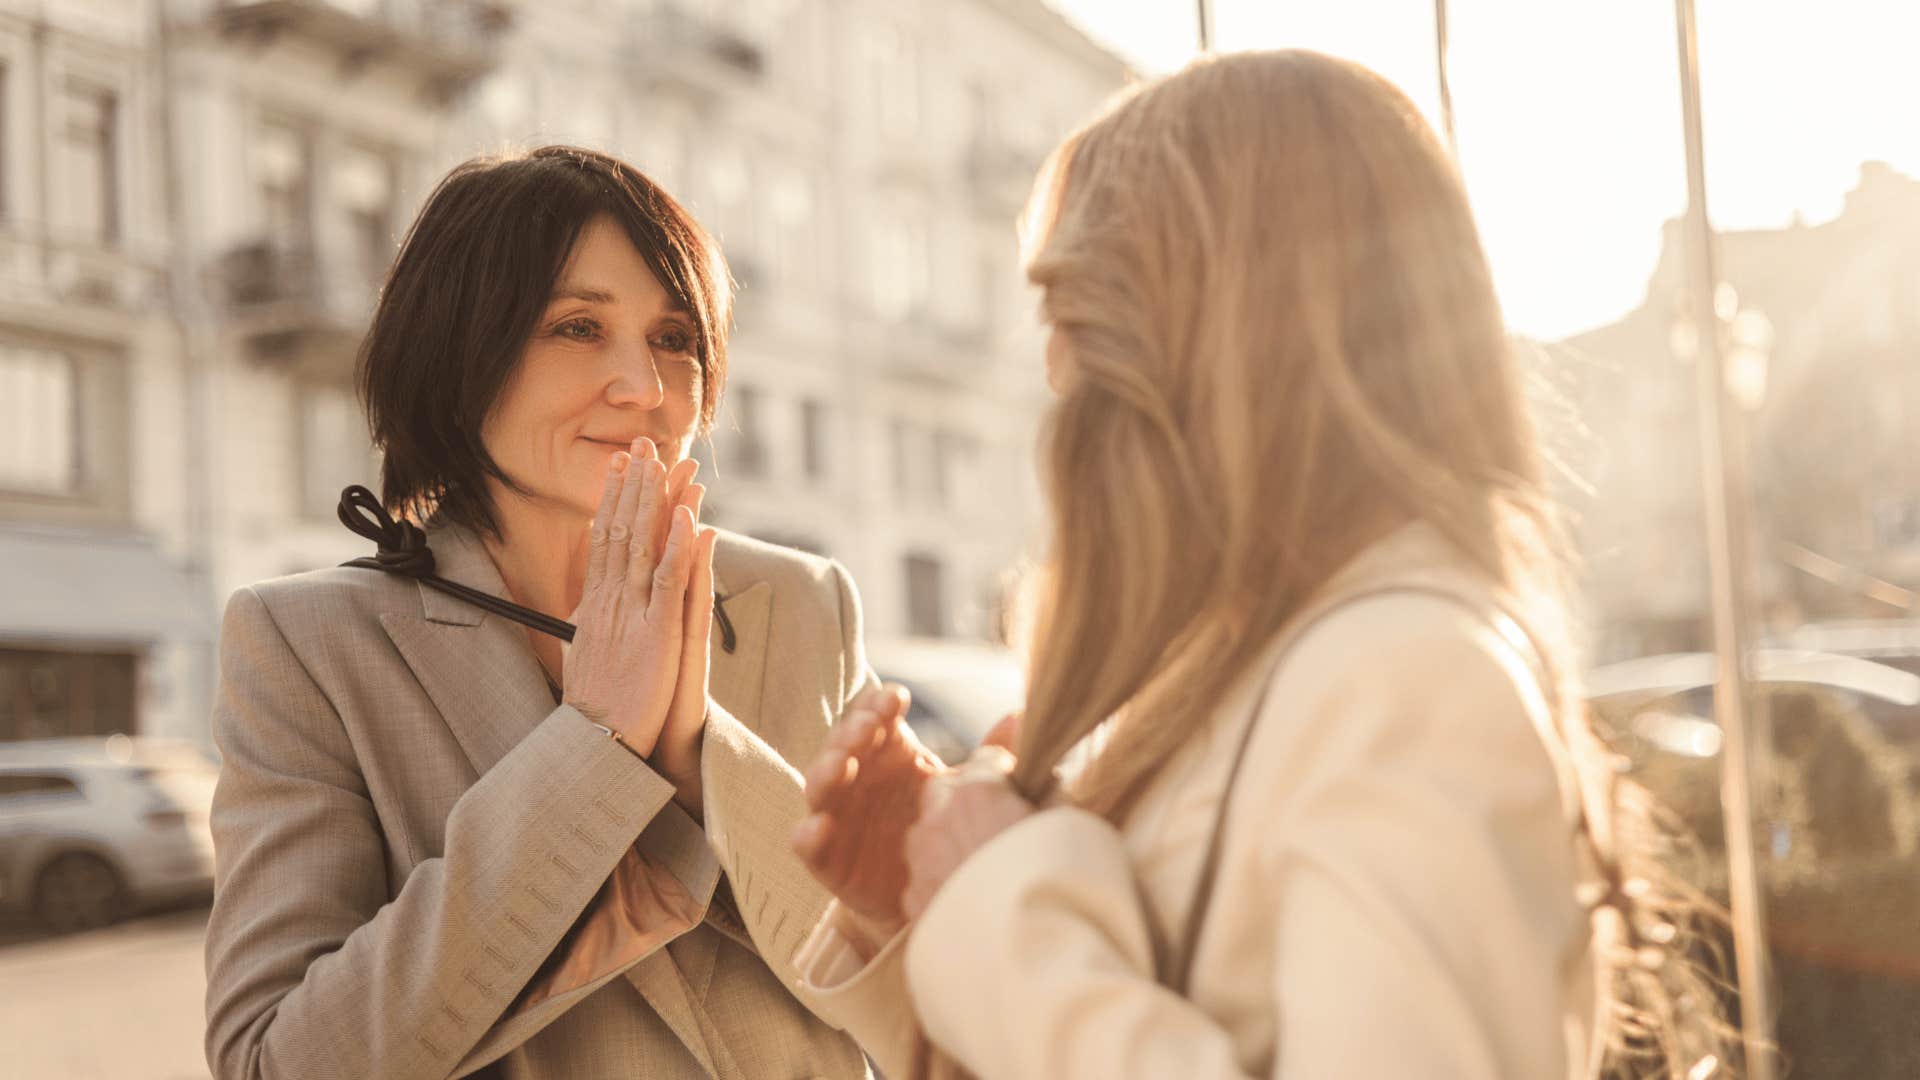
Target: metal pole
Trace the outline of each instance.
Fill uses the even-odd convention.
[[[1442,124],[1449,148],[1457,161],[1458,151],[1448,69],[1448,19],[1447,0],[1435,0],[1436,56],[1438,86]]]
[[[1199,44],[1199,52],[1204,53],[1211,52],[1214,37],[1213,26],[1213,10],[1211,0],[1196,0],[1197,4]]]
[[[1675,0],[1689,198],[1685,226],[1691,317],[1697,329],[1704,499],[1711,582],[1714,650],[1716,655],[1715,714],[1724,734],[1721,790],[1746,1076],[1752,1080],[1774,1080],[1774,1062],[1768,1050],[1771,1010],[1766,982],[1763,914],[1753,831],[1753,762],[1756,734],[1765,730],[1762,704],[1752,692],[1747,639],[1751,623],[1750,478],[1740,411],[1730,399],[1724,367],[1723,321],[1716,309],[1718,286],[1715,237],[1707,214],[1695,6],[1693,0]]]

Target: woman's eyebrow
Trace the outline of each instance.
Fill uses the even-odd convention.
[[[550,298],[550,303],[562,300],[579,300],[591,303],[612,304],[616,302],[615,296],[607,291],[589,286],[563,285],[558,286]]]

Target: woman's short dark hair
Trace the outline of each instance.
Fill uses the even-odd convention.
[[[498,526],[485,481],[490,477],[519,490],[483,446],[482,426],[548,305],[550,294],[584,226],[604,214],[619,223],[664,288],[695,322],[702,387],[698,432],[709,430],[724,383],[732,298],[731,281],[720,248],[683,206],[631,165],[602,153],[569,146],[549,146],[516,156],[475,158],[456,167],[436,187],[410,229],[384,287],[358,357],[358,384],[376,446],[383,450],[382,499],[389,511],[423,524],[432,520],[497,534]]]

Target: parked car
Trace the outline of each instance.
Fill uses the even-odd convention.
[[[989,730],[1006,715],[1022,709],[1025,692],[1024,672],[1018,658],[1007,648],[983,643],[906,639],[871,645],[871,660],[881,679],[906,686],[912,698],[907,722],[924,744],[951,764],[964,760]]]
[[[1759,885],[1777,1044],[1792,1076],[1909,1077],[1920,1056],[1920,1034],[1910,1020],[1920,1005],[1920,881],[1913,869],[1920,838],[1914,735],[1920,731],[1920,682],[1913,655],[1866,641],[1865,630],[1884,638],[1884,628],[1864,628],[1850,640],[1804,634],[1786,640],[1835,648],[1760,649],[1755,672],[1770,715],[1755,795]],[[1720,904],[1728,901],[1720,791],[1721,730],[1713,718],[1713,658],[1703,653],[1641,659],[1596,670],[1587,681],[1596,714],[1639,780],[1696,833],[1705,860],[1695,882]],[[1712,935],[1724,958],[1732,953],[1725,926]]]
[[[1769,784],[1754,794],[1765,830],[1761,839],[1774,860],[1793,855],[1829,859],[1841,853],[1892,852],[1912,847],[1915,829],[1907,776],[1912,764],[1899,736],[1920,718],[1920,676],[1885,663],[1854,656],[1800,649],[1761,649],[1756,654],[1756,672],[1769,717],[1762,767]],[[1709,653],[1688,653],[1647,657],[1606,666],[1589,673],[1586,690],[1609,741],[1632,762],[1635,775],[1684,821],[1707,851],[1721,851],[1725,839],[1718,784],[1723,737],[1712,710],[1716,659]]]
[[[103,926],[143,907],[209,892],[212,883],[213,850],[208,818],[218,767],[197,747],[187,742],[117,735],[100,738],[78,738],[0,743],[0,905],[26,912],[51,929],[62,932]]]

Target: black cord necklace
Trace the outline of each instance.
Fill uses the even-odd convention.
[[[377,544],[377,554],[348,561],[343,566],[377,570],[415,579],[423,584],[485,610],[570,643],[577,629],[573,624],[436,575],[434,557],[426,542],[425,533],[411,522],[392,518],[377,498],[364,486],[355,485],[344,488],[337,510],[339,521],[354,533]],[[736,649],[737,637],[719,596],[714,597],[714,620],[720,632],[723,651],[732,654]]]

